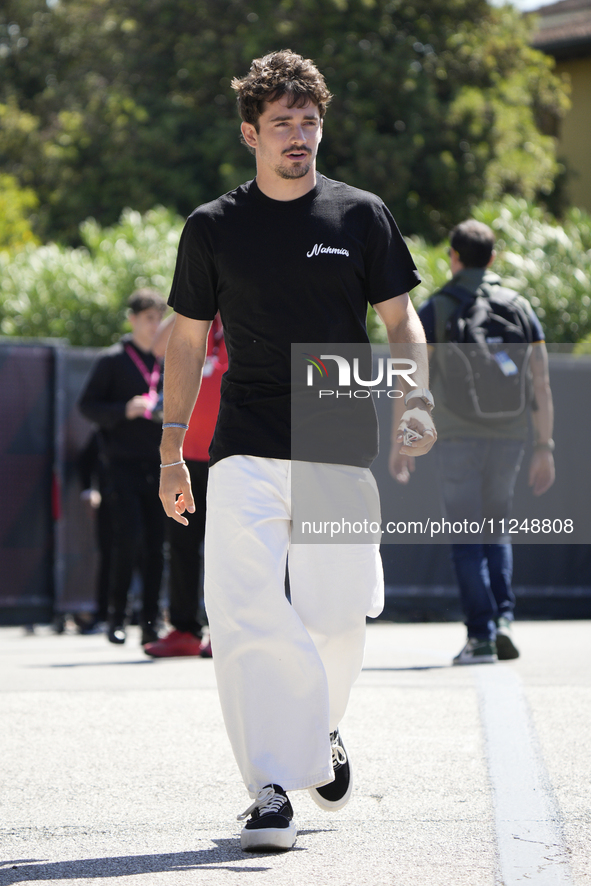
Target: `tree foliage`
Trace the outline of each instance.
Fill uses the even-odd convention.
[[[76,240],[79,222],[91,214],[103,224],[113,224],[126,205],[143,212],[160,203],[183,214],[253,175],[252,159],[240,144],[230,77],[244,73],[253,57],[286,46],[316,60],[335,96],[328,114],[319,167],[330,176],[379,193],[393,211],[403,231],[438,238],[483,198],[496,199],[505,192],[523,196],[549,195],[559,169],[550,132],[565,108],[565,91],[551,71],[551,61],[528,46],[528,25],[514,9],[490,7],[485,0],[256,0],[58,0],[50,6],[43,0],[5,0],[0,19],[0,167],[40,196],[40,228],[46,237]]]
[[[31,222],[38,204],[37,197],[31,189],[21,189],[14,177],[0,173],[0,250],[7,249],[17,249],[24,245],[37,242],[31,227]]]

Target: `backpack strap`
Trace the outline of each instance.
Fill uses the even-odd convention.
[[[494,301],[511,309],[515,317],[515,321],[522,329],[527,341],[531,343],[534,339],[534,329],[528,311],[528,301],[518,292],[503,286],[487,283],[483,283],[479,289],[479,294],[481,289],[484,296]]]
[[[435,315],[435,330],[436,342],[441,343],[447,341],[447,325],[448,321],[458,307],[462,304],[474,303],[477,294],[471,292],[467,288],[457,284],[450,284],[445,285],[433,298],[433,302]],[[447,301],[445,308],[442,303],[443,300]],[[449,303],[453,300],[452,304]]]
[[[455,284],[451,283],[445,285],[440,292],[443,294],[449,295],[458,301],[467,303],[474,301],[478,294],[480,289],[475,293],[460,284]]]

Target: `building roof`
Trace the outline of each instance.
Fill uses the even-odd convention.
[[[538,18],[538,29],[532,40],[533,46],[559,59],[591,55],[591,0],[559,0],[561,1],[532,11]]]

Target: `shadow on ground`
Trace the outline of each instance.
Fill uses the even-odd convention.
[[[223,870],[250,873],[270,870],[270,866],[253,866],[249,861],[271,857],[273,853],[244,853],[237,838],[212,839],[215,846],[207,849],[189,852],[82,859],[48,863],[41,859],[17,859],[0,863],[0,884],[6,885],[29,881],[43,881],[107,879],[141,874],[197,870]],[[326,832],[331,829],[300,830],[299,836]],[[296,845],[291,851],[306,851],[305,847]],[[240,862],[243,864],[231,866],[232,862]]]
[[[450,665],[432,665],[420,666],[398,667],[363,667],[363,672],[393,672],[421,671],[446,668],[452,667]]]
[[[146,658],[146,659],[123,661],[100,661],[64,663],[26,665],[25,667],[33,669],[63,669],[68,668],[91,667],[113,666],[126,665],[154,665],[154,659]]]

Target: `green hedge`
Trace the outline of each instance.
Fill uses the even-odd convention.
[[[102,230],[94,220],[87,220],[80,228],[84,247],[74,249],[53,244],[37,247],[28,247],[15,253],[0,252],[0,333],[10,336],[66,338],[73,345],[96,346],[109,345],[118,339],[125,328],[125,301],[133,290],[142,286],[152,286],[166,296],[170,286],[183,221],[162,207],[143,214],[126,209],[117,225]]]
[[[519,291],[529,299],[543,324],[548,343],[575,343],[591,336],[591,215],[575,208],[571,209],[560,224],[537,207],[521,199],[507,197],[500,203],[483,203],[475,209],[473,216],[491,226],[495,232],[497,257],[492,268],[503,278],[506,285]],[[431,247],[420,238],[408,238],[408,244],[423,281],[411,294],[416,308],[450,277],[447,251],[448,241]],[[384,331],[374,314],[369,321],[372,337],[376,341],[384,341]]]
[[[91,219],[81,225],[82,248],[74,249],[52,244],[38,247],[30,245],[21,250],[0,252],[0,333],[6,335],[67,338],[74,345],[104,346],[118,339],[125,326],[125,300],[139,286],[151,285],[166,295],[171,281],[183,219],[161,207],[142,215],[126,209],[117,225],[104,229]],[[484,203],[475,209],[474,216],[492,226],[497,234],[497,257],[494,267],[508,285],[520,291],[531,301],[543,323],[548,342],[578,342],[591,337],[591,216],[572,208],[561,225],[525,200],[506,198],[499,204]],[[416,307],[450,277],[446,242],[432,247],[417,237],[407,240],[423,281],[411,294]],[[384,328],[371,310],[368,322],[372,341],[384,341]]]

